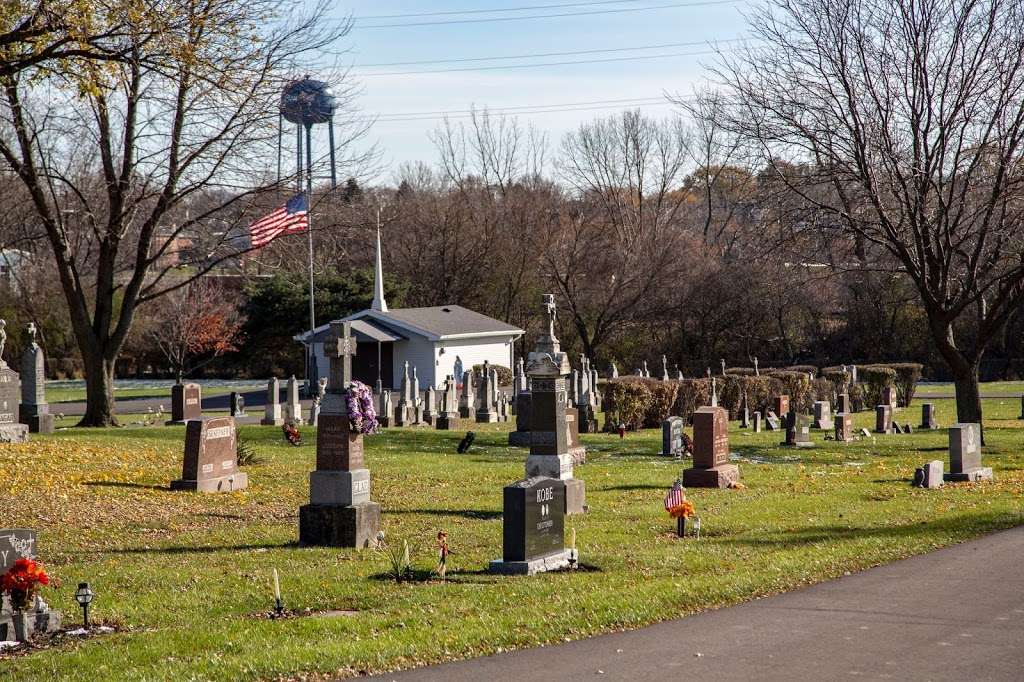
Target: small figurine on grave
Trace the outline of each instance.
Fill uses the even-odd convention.
[[[438,553],[438,562],[435,571],[439,576],[443,583],[446,577],[446,569],[447,559],[450,553],[448,538],[448,534],[444,531],[439,531],[437,535]]]

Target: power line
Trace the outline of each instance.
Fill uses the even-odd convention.
[[[378,15],[370,15],[355,17],[356,20],[377,19],[395,19],[399,18],[472,14],[495,13],[523,11],[541,9],[553,9],[557,8],[617,4],[622,4],[646,1],[644,0],[602,0],[600,1],[565,3],[538,5],[533,5],[505,8],[484,9],[452,10],[428,12]]]
[[[663,99],[662,101],[641,103],[637,103],[633,105],[612,104],[588,106],[553,108],[547,108],[532,110],[523,109],[516,111],[506,112],[516,116],[529,116],[541,114],[628,108],[645,108],[655,106],[663,106],[674,105],[674,102]],[[429,116],[391,119],[387,118],[379,118],[376,122],[391,123],[471,118],[474,114],[468,113],[466,114],[453,114],[441,116]],[[488,113],[503,115],[505,111],[488,110]]]
[[[717,50],[705,50],[705,51],[682,53],[668,53],[652,55],[644,55],[628,57],[612,57],[599,59],[581,60],[573,60],[553,62],[545,62],[529,64],[519,64],[473,67],[463,67],[447,69],[425,70],[368,73],[356,74],[357,77],[372,77],[406,75],[500,70],[588,64],[618,62],[679,57],[700,56],[721,53]]]
[[[675,3],[643,7],[556,13],[510,17],[500,17],[414,22],[362,25],[355,23],[353,29],[399,28],[425,26],[480,23],[513,21],[595,15],[626,13],[686,7],[692,7],[736,4],[744,0],[700,0],[695,2]]]
[[[412,112],[402,112],[391,114],[385,114],[377,119],[407,116],[444,115],[454,114],[491,113],[497,113],[525,109],[530,109],[550,107],[568,107],[599,104],[626,104],[634,102],[659,101],[664,100],[664,96],[654,96],[650,97],[628,98],[594,100],[575,102],[566,102],[546,104],[522,105],[515,105],[499,107],[486,106],[455,110],[443,110]]]
[[[535,58],[605,53],[609,53],[669,48],[674,47],[687,47],[723,43],[732,43],[747,40],[747,38],[738,37],[723,39],[707,39],[698,41],[671,43],[630,47],[597,49],[577,51],[540,53],[498,56],[411,61],[362,64],[355,64],[352,68],[377,68],[382,67],[453,63]]]

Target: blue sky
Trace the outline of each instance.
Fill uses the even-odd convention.
[[[685,93],[704,79],[705,64],[714,58],[709,54],[552,66],[373,76],[369,74],[566,61],[600,60],[647,55],[708,52],[708,43],[739,37],[744,33],[743,2],[697,5],[698,0],[643,0],[585,3],[578,0],[443,0],[428,2],[404,0],[354,0],[333,6],[332,16],[354,15],[357,21],[344,46],[352,50],[347,59],[364,90],[358,104],[364,113],[385,117],[422,112],[465,111],[471,106],[496,108],[558,105],[616,100],[661,98],[666,91]],[[436,155],[427,133],[439,125],[439,118],[423,120],[378,120],[369,137],[380,146],[386,168],[407,161],[434,161]],[[619,111],[622,105],[586,104],[591,110],[521,113],[517,117],[547,133],[552,143],[582,122]],[[614,52],[458,63],[374,66],[370,64],[631,48],[659,45],[667,47]],[[372,25],[574,13],[605,13],[517,20],[377,28]],[[653,115],[668,115],[673,108],[660,101],[644,103],[642,108]],[[568,4],[574,5],[482,14],[477,10]],[[472,9],[473,13],[410,17],[410,13],[445,12]],[[611,12],[607,11],[660,6],[644,11]],[[402,15],[395,18],[370,18],[383,15]]]

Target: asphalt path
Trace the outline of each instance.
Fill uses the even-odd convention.
[[[520,651],[377,677],[398,682],[441,680],[448,682],[492,680],[685,680],[823,680],[851,679],[892,680],[1024,680],[1024,526],[785,594],[624,632],[548,647]]]

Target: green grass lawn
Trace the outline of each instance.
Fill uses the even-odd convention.
[[[820,441],[817,449],[796,451],[777,447],[782,434],[741,431],[732,423],[731,444],[747,487],[741,490],[688,490],[704,526],[701,540],[677,540],[661,500],[683,465],[657,455],[661,433],[583,436],[589,461],[575,471],[586,483],[590,513],[566,521],[577,530],[581,560],[594,571],[500,578],[483,572],[490,560],[500,557],[502,486],[521,477],[526,451],[505,446],[507,425],[478,428],[477,445],[465,456],[454,453],[462,431],[394,430],[366,439],[366,457],[373,476],[373,498],[383,506],[385,531],[392,544],[408,538],[416,567],[428,571],[434,563],[434,534],[447,529],[453,553],[447,585],[428,580],[397,585],[383,578],[387,560],[373,551],[297,548],[297,508],[308,500],[308,473],[314,466],[313,432],[306,429],[307,447],[284,447],[278,428],[253,426],[240,429],[266,462],[249,467],[250,489],[218,496],[168,491],[167,484],[180,475],[183,426],[67,431],[20,446],[0,446],[0,526],[30,526],[40,531],[39,554],[63,585],[45,595],[72,622],[80,617],[72,596],[77,582],[89,580],[97,594],[93,616],[123,628],[116,633],[0,662],[4,679],[235,680],[350,676],[586,637],[785,591],[1022,523],[1024,429],[1017,400],[986,400],[986,464],[995,468],[995,483],[953,485],[929,492],[908,486],[914,467],[932,458],[946,459],[946,431],[874,438],[848,445]],[[255,617],[271,607],[271,570],[279,569],[286,605],[293,610],[344,610],[347,615],[271,621]],[[953,401],[937,400],[941,423],[952,422]],[[897,415],[917,426],[921,412],[917,405]],[[860,413],[857,425],[871,425],[873,413]]]
[[[1000,382],[985,382],[980,384],[980,392],[982,396],[997,397],[1003,396],[1020,398],[1024,393],[1024,381],[1004,381]],[[951,382],[941,382],[918,386],[916,395],[923,397],[932,396],[953,397],[955,393],[955,385]]]
[[[169,410],[171,395],[170,388],[138,387],[115,387],[115,400],[132,399],[165,399]],[[46,392],[47,401],[52,404],[71,402],[84,402],[86,398],[85,387],[56,385],[47,387]],[[204,386],[202,396],[206,398],[228,394],[235,390],[243,392],[259,390],[265,390],[267,384],[259,382],[232,387]]]

